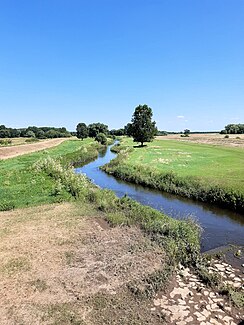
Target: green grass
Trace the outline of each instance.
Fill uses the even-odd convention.
[[[148,143],[146,147],[140,148],[136,148],[128,157],[126,163],[130,165],[142,165],[148,168],[157,170],[165,173],[173,171],[178,175],[184,177],[194,177],[198,178],[203,182],[207,184],[218,185],[228,188],[230,188],[244,192],[244,150],[240,148],[225,147],[201,144],[187,143],[171,140],[155,140],[151,143]],[[123,140],[123,145],[132,147],[136,143],[133,143],[132,139]]]
[[[30,154],[25,155],[10,159],[0,161],[0,211],[9,210],[13,208],[31,206],[48,203],[53,203],[62,200],[67,200],[71,198],[71,195],[64,191],[57,196],[58,185],[45,173],[37,173],[32,167],[35,162],[43,158],[51,157],[51,158],[61,160],[63,165],[67,165],[67,162],[81,160],[84,164],[84,161],[89,160],[96,157],[97,153],[97,143],[91,139],[85,139],[84,141],[78,140],[68,140],[56,147]]]
[[[158,189],[167,192],[226,207],[240,212],[244,212],[244,150],[239,148],[232,148],[208,145],[196,144],[192,144],[168,140],[156,140],[144,147],[133,148],[134,144],[131,139],[124,138],[121,145],[114,148],[113,150],[119,153],[118,157],[103,167],[103,170],[115,176],[124,180]]]

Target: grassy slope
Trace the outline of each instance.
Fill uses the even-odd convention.
[[[69,140],[56,147],[51,149],[29,154],[6,160],[0,161],[0,211],[1,209],[1,205],[7,205],[15,207],[23,207],[31,205],[31,206],[40,204],[56,202],[57,198],[54,196],[50,195],[53,187],[53,182],[45,173],[37,174],[31,167],[35,161],[49,156],[53,158],[57,158],[63,156],[71,156],[81,148],[92,144],[96,145],[94,141],[90,139],[83,140],[85,141],[77,140]]]
[[[240,191],[244,193],[244,150],[239,148],[235,148],[196,144],[192,143],[192,144],[171,140],[167,141],[156,140],[142,148],[138,148],[129,155],[126,163],[134,165],[135,164],[141,164],[149,168],[153,168],[159,171],[166,172],[174,171],[176,173],[180,176],[187,177],[191,176],[199,178],[203,182],[207,184],[218,185],[228,188],[232,188]],[[134,145],[131,139],[123,139],[123,144],[130,146]]]

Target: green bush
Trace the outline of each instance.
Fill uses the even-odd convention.
[[[106,145],[107,143],[107,139],[104,133],[98,133],[95,138],[95,140],[103,145]]]

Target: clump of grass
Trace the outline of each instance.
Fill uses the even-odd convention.
[[[48,321],[49,324],[50,322],[54,325],[85,325],[85,323],[82,319],[78,318],[77,313],[72,306],[66,303],[62,304],[60,304],[50,305],[45,308],[43,318],[42,316],[42,321]]]
[[[46,281],[39,279],[38,279],[31,281],[30,284],[34,289],[36,291],[42,292],[46,290],[47,290],[48,286],[47,287]]]
[[[24,257],[20,257],[18,258],[13,258],[11,259],[5,264],[1,267],[1,271],[5,274],[10,275],[10,276],[20,272],[24,272],[30,270],[30,264],[28,260]]]
[[[164,287],[173,271],[173,267],[171,266],[167,266],[162,270],[158,270],[148,275],[142,279],[132,282],[128,284],[128,289],[135,295],[139,298],[150,298],[154,296],[158,291]]]
[[[75,197],[78,197],[83,189],[88,186],[88,181],[85,175],[79,174],[78,175],[74,173],[73,168],[64,168],[58,159],[54,159],[50,157],[48,157],[38,161],[33,165],[33,169],[37,172],[43,172],[57,181],[56,190],[55,189],[56,195],[62,191],[62,187],[64,187],[66,191]]]
[[[0,203],[0,211],[9,211],[14,209],[15,207],[15,206],[14,202],[7,200],[2,200]]]
[[[12,144],[12,140],[10,139],[0,139],[0,146],[7,146]]]

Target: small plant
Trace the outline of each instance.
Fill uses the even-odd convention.
[[[6,146],[12,144],[12,140],[10,139],[0,139],[0,145],[2,146]]]
[[[15,206],[13,202],[6,200],[2,200],[4,201],[0,202],[0,211],[9,211],[14,209],[15,207]]]
[[[223,137],[225,138],[229,138],[229,135],[227,134]]]

